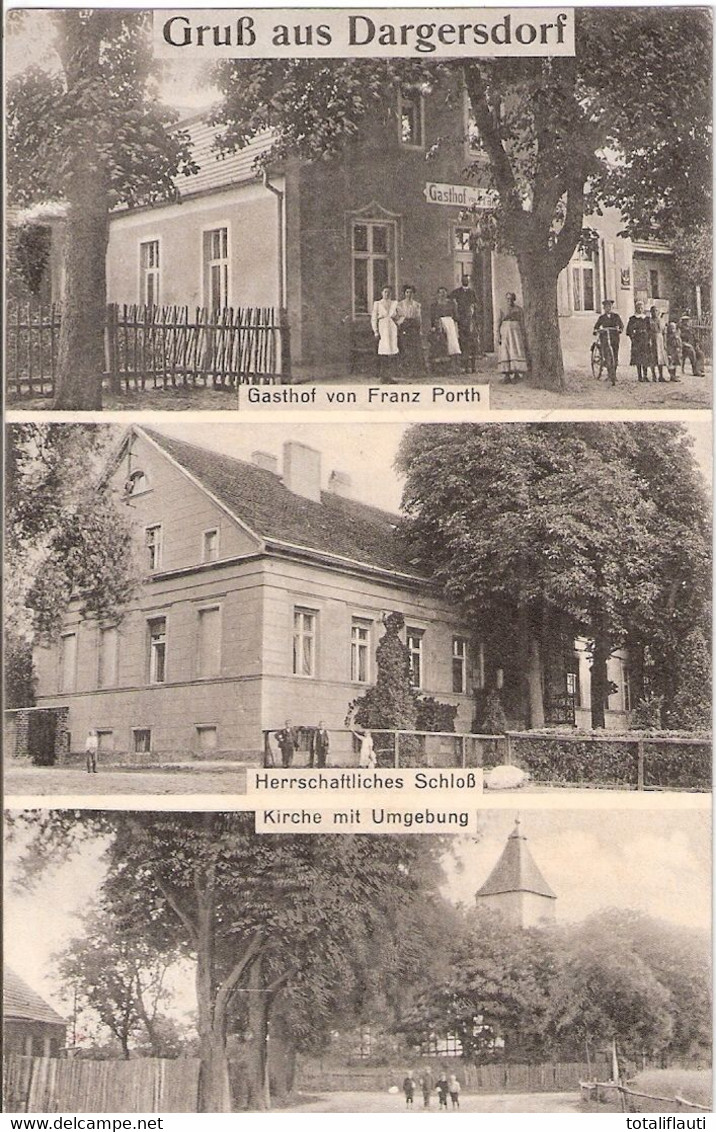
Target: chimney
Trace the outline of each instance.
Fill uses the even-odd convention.
[[[321,452],[302,444],[294,441],[284,443],[283,452],[283,482],[285,487],[293,493],[302,496],[315,502],[321,502]]]
[[[251,461],[254,465],[275,475],[278,475],[278,460],[276,456],[270,453],[261,450],[257,450],[251,453]]]
[[[345,498],[353,498],[353,487],[350,475],[344,472],[336,470],[331,472],[328,484],[328,491]]]

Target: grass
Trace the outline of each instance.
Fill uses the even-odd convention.
[[[662,1070],[655,1069],[643,1071],[629,1081],[629,1087],[636,1091],[669,1098],[677,1096],[703,1106],[712,1107],[712,1071],[708,1069],[692,1069],[670,1068]]]

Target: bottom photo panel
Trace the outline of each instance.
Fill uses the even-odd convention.
[[[32,1113],[229,1113],[233,1112],[376,1113],[459,1111],[477,1113],[711,1112],[711,827],[707,805],[670,803],[662,796],[645,808],[505,808],[474,812],[469,833],[322,834],[257,832],[257,812],[12,809],[6,816],[4,1037],[5,1110]]]

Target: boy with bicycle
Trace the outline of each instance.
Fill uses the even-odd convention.
[[[606,298],[603,302],[603,312],[596,321],[593,334],[598,335],[599,346],[603,362],[606,366],[608,375],[612,385],[616,385],[616,375],[619,353],[620,337],[624,330],[624,326],[621,317],[613,308],[613,301]]]

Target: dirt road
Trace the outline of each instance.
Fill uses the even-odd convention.
[[[460,1097],[460,1112],[474,1113],[577,1113],[582,1111],[578,1093],[465,1094]],[[280,1111],[285,1112],[365,1113],[383,1113],[404,1112],[406,1107],[402,1092],[398,1094],[362,1092],[328,1093],[303,1104],[296,1104]],[[422,1099],[416,1096],[414,1110],[417,1115],[423,1112]],[[433,1099],[429,1112],[437,1112],[437,1100]]]
[[[97,796],[104,795],[225,795],[228,803],[231,796],[246,795],[246,768],[213,763],[210,767],[200,765],[177,769],[99,769],[97,774],[88,774],[85,769],[77,767],[35,767],[24,764],[13,767],[9,761],[5,766],[4,785],[6,799],[16,796],[38,796],[42,797],[65,795]]]

